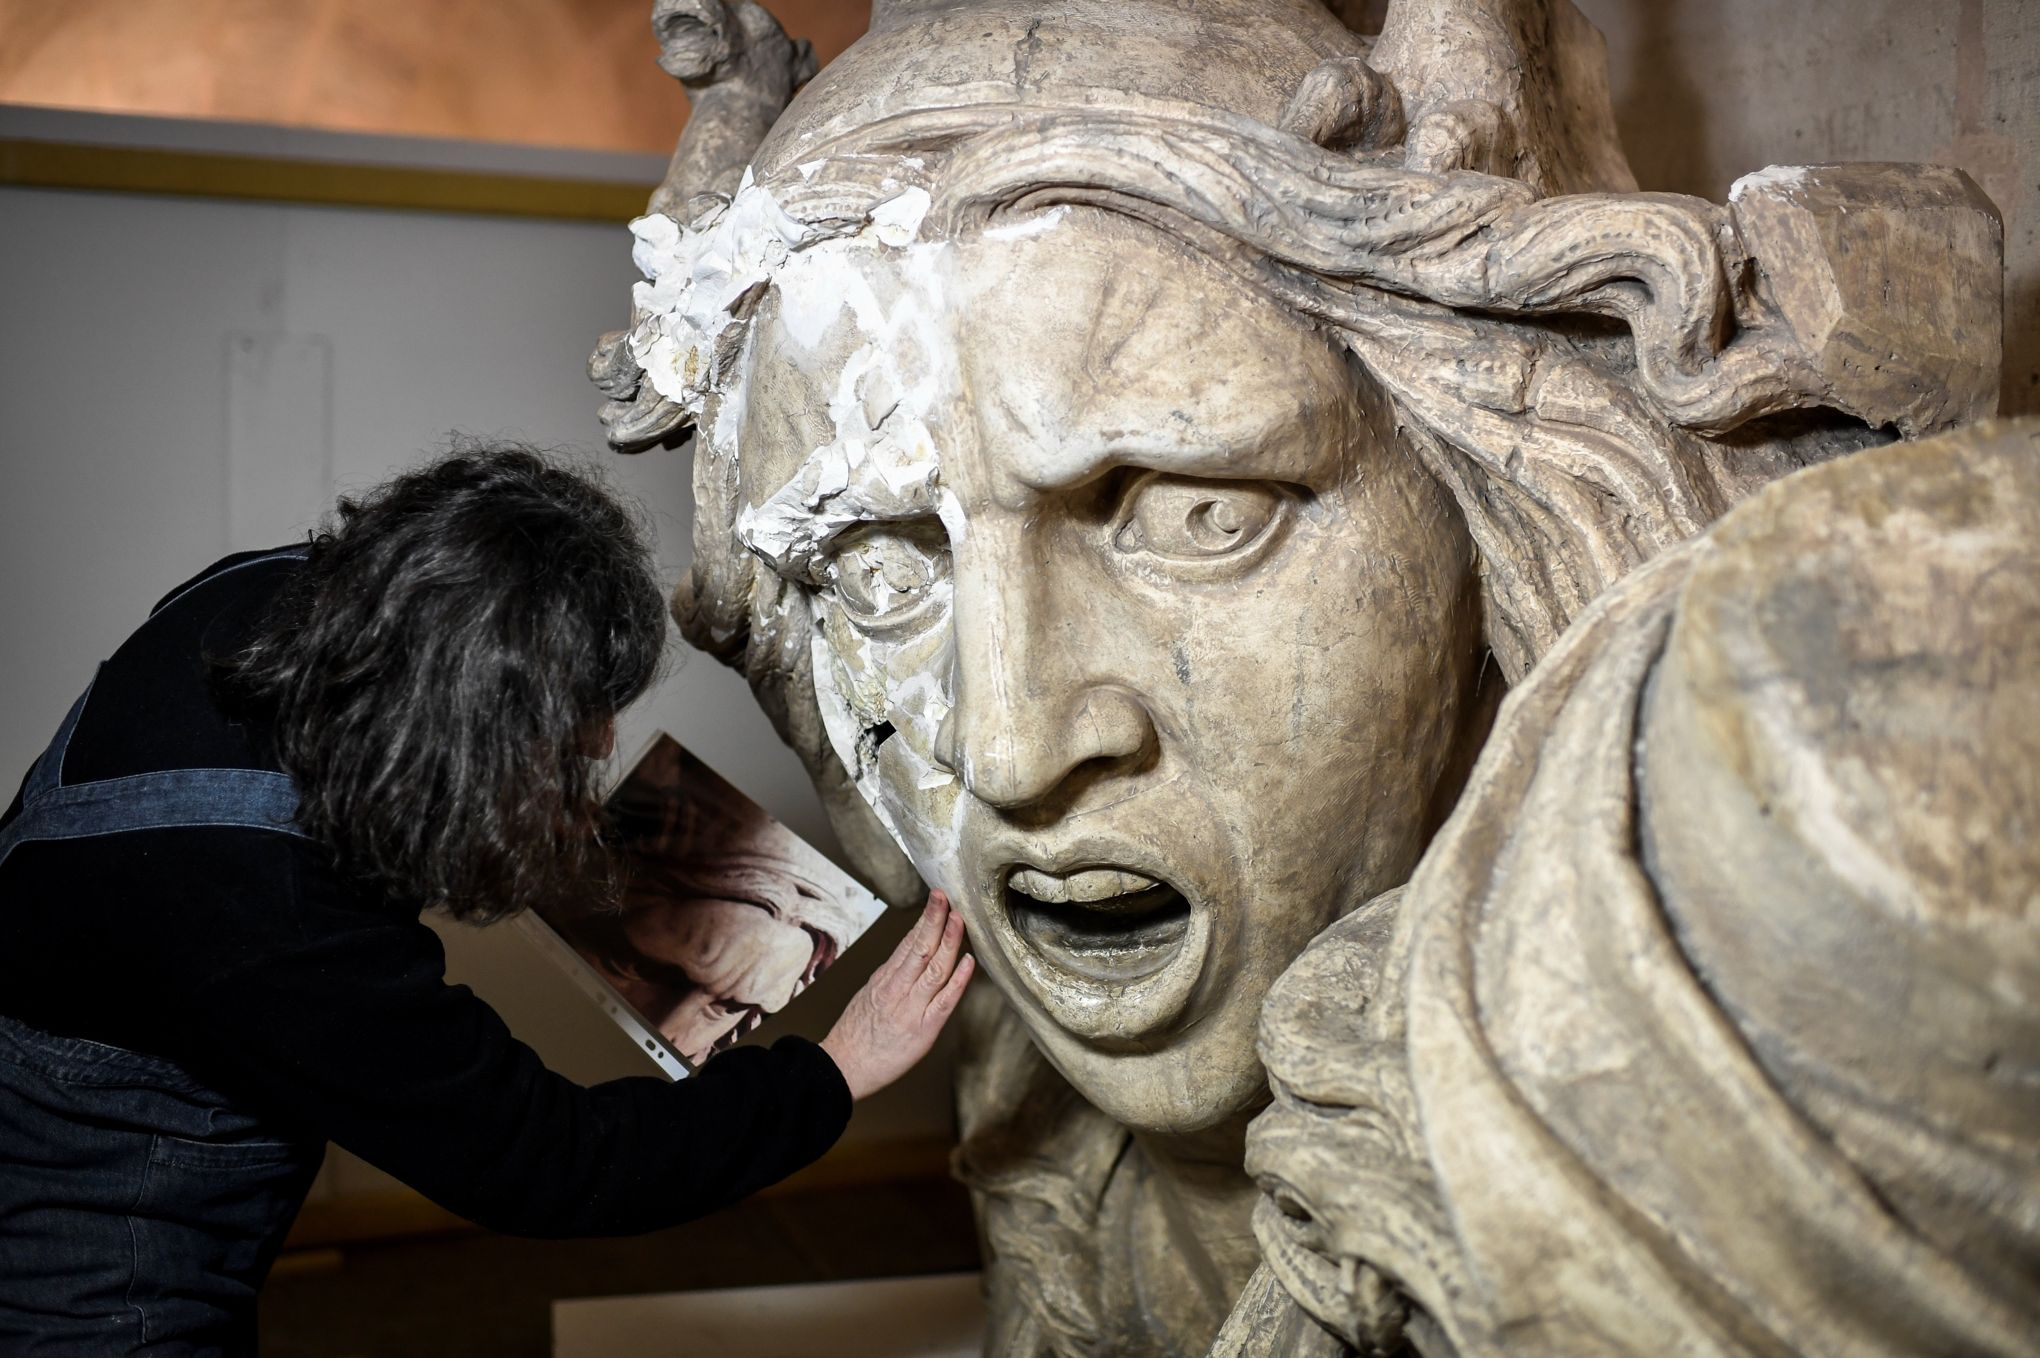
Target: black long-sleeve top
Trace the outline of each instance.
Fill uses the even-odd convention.
[[[651,1074],[583,1088],[554,1073],[468,988],[446,984],[442,946],[415,906],[391,901],[340,876],[316,842],[258,829],[187,827],[19,845],[0,868],[0,1011],[38,1028],[162,1056],[283,1125],[333,1140],[460,1215],[496,1230],[529,1235],[608,1235],[660,1228],[723,1206],[812,1162],[842,1134],[852,1101],[840,1072],[822,1049],[799,1038],[724,1053],[679,1084]],[[206,767],[278,769],[261,722],[231,720],[212,699],[205,656],[230,651],[250,633],[295,562],[285,557],[208,579],[152,616],[102,668],[68,751],[62,779],[69,784],[158,770]],[[20,813],[19,793],[0,826]]]

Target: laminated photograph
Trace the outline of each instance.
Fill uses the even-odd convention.
[[[733,1045],[804,990],[863,934],[885,908],[882,902],[670,737],[662,733],[624,776],[607,801],[621,876],[619,905],[599,911],[520,916],[520,925],[668,1074],[680,1079],[716,1053]]]

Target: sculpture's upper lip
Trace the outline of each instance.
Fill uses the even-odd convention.
[[[1025,865],[1017,865],[1009,870],[1007,882],[1009,888],[1041,902],[1085,905],[1109,912],[1128,897],[1145,893],[1161,884],[1154,878],[1133,870],[1110,866],[1081,868],[1062,872]]]
[[[1134,846],[1088,839],[1050,852],[1031,850],[998,865],[987,884],[994,902],[991,931],[1029,994],[1059,1026],[1081,1039],[1108,1046],[1145,1040],[1179,1020],[1197,989],[1212,942],[1211,912],[1199,892]]]

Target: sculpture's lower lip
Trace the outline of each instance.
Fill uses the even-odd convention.
[[[1098,901],[1055,903],[1037,900],[1009,886],[1006,892],[1007,914],[1021,939],[1055,966],[1099,982],[1132,981],[1156,973],[1179,953],[1189,931],[1190,905],[1181,892],[1164,882],[1142,890]]]
[[[1071,882],[1120,871],[1132,889],[1100,898],[1079,888],[1067,894],[1088,899],[1042,900],[1040,884],[1045,876],[1020,866],[1005,878],[999,931],[1024,985],[1058,1025],[1079,1038],[1108,1045],[1146,1038],[1176,1021],[1187,1006],[1202,971],[1210,940],[1209,914],[1174,884],[1132,869],[1093,868],[1069,875]],[[1029,891],[1015,889],[1014,876],[1030,885]]]

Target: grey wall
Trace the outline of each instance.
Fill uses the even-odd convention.
[[[91,673],[166,589],[228,551],[286,541],[309,525],[338,491],[367,486],[458,432],[523,439],[590,457],[656,515],[661,567],[673,579],[687,559],[689,509],[684,458],[659,452],[628,460],[601,451],[584,359],[594,337],[628,314],[629,239],[622,227],[0,188],[0,580],[0,637],[0,779],[17,780]],[[674,673],[625,722],[618,746],[632,752],[657,728],[669,730],[798,831],[826,847],[832,843],[807,780],[734,674],[676,644]],[[447,929],[452,975],[473,984],[556,1067],[583,1081],[650,1071],[649,1065],[512,932]],[[940,1063],[860,1108],[853,1138],[943,1135],[951,1117]],[[775,1027],[818,1034],[903,921],[889,919]],[[341,1184],[371,1182],[341,1161]]]

